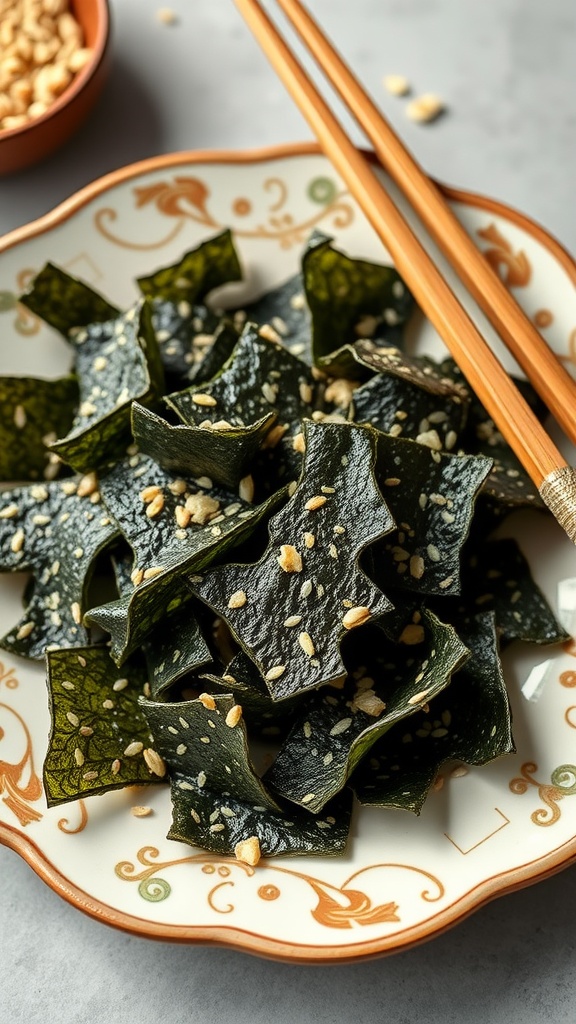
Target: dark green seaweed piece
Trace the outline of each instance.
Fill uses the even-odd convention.
[[[452,450],[458,448],[466,420],[468,403],[457,389],[437,374],[425,374],[415,360],[408,360],[398,349],[386,350],[387,356],[380,361],[384,364],[378,374],[353,392],[350,418],[359,423],[368,423],[386,433],[416,440],[436,450]]]
[[[249,465],[276,419],[275,412],[269,412],[254,423],[246,427],[232,426],[202,427],[182,424],[172,425],[155,413],[137,403],[132,404],[132,426],[134,438],[139,448],[153,459],[166,470],[194,477],[207,476],[220,486],[236,489],[240,481],[248,472]]]
[[[300,693],[280,701],[272,699],[265,682],[257,668],[241,649],[231,660],[221,675],[205,672],[199,677],[206,680],[221,692],[231,693],[238,704],[240,704],[251,735],[259,733],[264,737],[278,737],[287,731],[296,711],[302,705],[303,697]]]
[[[263,856],[308,853],[328,854],[341,852],[346,845],[351,809],[349,795],[345,794],[324,818],[317,818],[291,807],[287,812],[271,797],[250,763],[247,736],[242,719],[234,719],[234,697],[222,695],[213,697],[213,708],[198,700],[172,704],[144,701],[141,706],[149,721],[158,749],[169,767],[172,786],[173,820],[168,837],[189,843],[222,855],[234,854],[237,844],[256,837]]]
[[[471,765],[481,765],[515,751],[511,729],[511,711],[500,664],[493,614],[486,613],[469,620],[459,632],[472,655],[455,674],[449,686],[431,701],[428,710],[419,710],[413,718],[397,725],[371,749],[369,755],[361,762],[350,781],[361,803],[383,807],[396,807],[419,813],[439,769],[444,762],[461,761]]]
[[[77,352],[76,369],[80,387],[80,404],[71,430],[67,436],[51,444],[51,450],[81,473],[98,468],[111,458],[117,457],[130,440],[130,409],[132,401],[136,399],[145,404],[155,401],[161,392],[163,384],[162,367],[151,323],[149,305],[141,300],[127,312],[111,322],[86,328],[76,335]]]
[[[209,665],[212,661],[212,656],[192,607],[192,601],[187,601],[169,615],[165,616],[143,644],[142,648],[147,664],[151,696],[155,699],[162,695],[177,681],[187,673]]]
[[[265,780],[275,792],[315,813],[321,811],[327,801],[343,788],[354,769],[374,744],[400,720],[407,719],[448,685],[452,674],[470,654],[452,627],[441,622],[429,612],[424,612],[422,623],[423,642],[417,645],[394,645],[387,642],[382,631],[381,661],[386,667],[379,678],[364,675],[350,679],[342,691],[323,691],[313,695],[299,716],[270,770],[265,775]]]
[[[490,460],[482,456],[451,455],[439,452],[415,441],[378,433],[376,479],[398,525],[397,531],[372,548],[365,563],[376,583],[385,591],[389,586],[406,588],[417,593],[449,595],[461,591],[460,552],[469,532],[477,494],[491,467]]]
[[[393,520],[373,477],[377,433],[369,428],[337,423],[314,423],[307,421],[304,426],[305,450],[302,477],[289,503],[269,521],[269,547],[257,564],[229,565],[208,570],[198,582],[191,580],[192,590],[226,620],[235,637],[264,676],[274,699],[281,699],[345,675],[339,645],[349,630],[387,611],[391,602],[375,588],[358,564],[358,556],[368,545],[392,530]]]
[[[152,299],[152,321],[169,389],[173,389],[193,380],[209,379],[221,370],[238,340],[239,334],[232,323],[203,305],[191,305],[186,299],[176,303],[160,299]]]
[[[0,572],[31,571],[34,581],[25,594],[25,610],[20,620],[0,641],[0,646],[24,657],[41,658],[47,645],[66,646],[86,643],[88,635],[82,624],[83,614],[86,608],[87,589],[97,556],[117,535],[117,529],[101,503],[93,480],[70,478],[59,482],[45,482],[3,492],[0,496]]]
[[[175,610],[190,593],[182,575],[200,570],[222,556],[228,548],[241,542],[287,495],[279,491],[264,503],[253,506],[228,491],[214,487],[209,479],[188,480],[163,470],[155,461],[142,454],[135,454],[115,465],[100,481],[101,494],[111,516],[132,548],[135,558],[132,574],[133,591],[114,601],[91,609],[86,620],[111,633],[111,650],[114,660],[119,664],[138,646],[164,614]]]
[[[275,413],[279,424],[285,426],[290,435],[298,428],[300,420],[311,415],[316,406],[317,383],[307,365],[284,349],[281,345],[261,336],[254,325],[248,324],[222,373],[213,380],[203,384],[200,393],[194,386],[166,397],[166,402],[186,424],[195,425],[205,422],[215,423],[224,419],[233,425],[242,427],[254,424],[271,413]]]
[[[188,252],[175,264],[158,270],[152,274],[138,278],[137,282],[143,294],[150,298],[159,298],[176,303],[185,301],[192,305],[202,301],[209,292],[218,286],[242,279],[242,272],[230,230],[226,230],[207,240]]]
[[[528,508],[545,511],[546,507],[536,487],[529,476],[477,397],[472,394],[467,424],[462,440],[463,449],[470,454],[482,454],[493,459],[493,468],[481,491],[480,502],[485,512],[498,521],[514,510]],[[547,413],[546,408],[529,383],[523,379],[513,378],[515,384],[538,418],[543,422]],[[453,360],[447,359],[441,365],[441,370],[458,380],[464,378]]]
[[[385,336],[388,330],[394,332],[394,345],[398,328],[407,321],[414,308],[413,298],[394,268],[365,261],[352,259],[332,246],[329,238],[309,247],[301,260],[306,296],[312,319],[312,354],[315,363],[341,347],[376,331]]]
[[[438,612],[456,624],[464,618],[468,618],[480,612],[494,611],[497,628],[503,641],[508,642],[516,639],[541,644],[552,644],[566,641],[569,637],[562,625],[557,620],[544,596],[532,577],[529,564],[514,538],[501,538],[485,542],[478,548],[465,550],[462,568],[463,589],[461,597],[435,606]]]
[[[106,299],[88,285],[70,275],[60,267],[48,262],[32,281],[29,290],[19,296],[19,301],[36,315],[56,329],[69,340],[74,340],[69,334],[76,328],[115,319],[121,312]]]
[[[55,439],[68,431],[72,423],[78,399],[78,386],[75,377],[69,376],[50,380],[32,378],[0,377],[0,481],[33,480],[49,476],[52,470],[48,461],[50,453],[45,440]]]
[[[311,319],[304,292],[303,275],[299,272],[280,285],[264,294],[254,301],[244,306],[241,313],[245,314],[246,320],[260,325],[269,324],[279,335],[284,346],[293,354],[301,358],[307,363],[311,363]]]
[[[144,692],[146,675],[142,665],[136,662],[125,667],[120,677],[105,648],[93,646],[50,651],[46,654],[52,723],[48,749],[44,764],[44,783],[48,806],[52,807],[77,798],[86,797],[135,784],[160,782],[164,780],[165,767],[154,746],[148,723],[137,702]]]

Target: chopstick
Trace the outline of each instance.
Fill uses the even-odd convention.
[[[434,240],[518,363],[537,392],[554,415],[567,437],[576,444],[576,382],[555,355],[458,220],[433,181],[428,177],[371,99],[305,7],[297,0],[276,0],[332,85],[369,139],[381,164],[405,196]]]
[[[576,469],[569,466],[518,390],[412,230],[389,196],[369,164],[352,142],[258,0],[235,0],[237,6],[318,139],[322,148],[342,178],[392,257],[397,268],[423,311],[445,342],[466,378],[537,487],[543,500],[572,541],[576,543]]]

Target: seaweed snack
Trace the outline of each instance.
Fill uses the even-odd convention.
[[[46,660],[52,724],[43,781],[50,806],[142,782],[169,785],[174,813],[168,837],[255,864],[262,855],[340,853],[346,849],[354,800],[384,809],[401,808],[418,814],[444,763],[482,765],[515,749],[500,647],[515,641],[555,644],[566,639],[514,538],[491,534],[516,508],[540,509],[531,484],[451,360],[437,361],[406,352],[403,334],[415,303],[394,268],[352,259],[321,235],[310,239],[297,274],[241,309],[219,310],[211,292],[242,275],[231,232],[222,232],[135,283],[139,298],[125,311],[51,263],[41,271],[21,301],[65,337],[71,348],[70,374],[55,381],[0,378],[0,473],[15,482],[0,494],[0,572],[29,572],[22,612],[0,642],[19,656]]]

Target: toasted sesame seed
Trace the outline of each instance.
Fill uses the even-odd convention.
[[[357,606],[351,608],[345,614],[342,619],[342,624],[346,629],[350,629],[359,626],[368,620],[371,615],[371,610],[365,606]]]
[[[217,705],[215,700],[213,696],[208,693],[204,692],[199,695],[198,699],[206,709],[211,710],[215,710]]]
[[[159,777],[163,777],[166,775],[167,769],[165,762],[158,752],[152,748],[147,748],[143,750],[143,758],[151,773],[156,775]]]
[[[310,549],[314,546],[315,540],[315,535],[309,532],[304,532],[304,541],[306,548]]]
[[[414,555],[410,558],[409,567],[411,576],[419,580],[423,575],[425,570],[425,564],[423,558],[418,555]]]
[[[82,777],[84,781],[93,781],[98,778],[98,771],[91,770],[84,773]]]
[[[115,759],[112,763],[111,768],[112,773],[116,775],[117,774],[118,774],[121,768],[121,762],[119,759]]]
[[[312,593],[313,585],[312,580],[308,580],[304,581],[300,590],[300,596],[303,598],[307,598]]]
[[[306,404],[311,404],[313,397],[313,391],[311,385],[305,381],[301,381],[299,385],[299,394],[302,402]]]
[[[79,725],[79,719],[77,715],[70,711],[66,713],[66,717],[69,722],[73,727],[77,728]]]
[[[207,407],[212,407],[217,405],[217,400],[211,395],[204,393],[195,393],[191,395],[191,401],[200,406]]]
[[[348,730],[352,723],[352,718],[347,717],[340,720],[334,725],[330,731],[330,736],[336,736],[341,734]]]
[[[147,568],[143,572],[142,580],[148,580],[156,577],[161,574],[165,571],[163,566],[156,566]]]
[[[279,565],[282,570],[288,573],[295,572],[301,572],[303,567],[301,555],[293,545],[281,545],[280,550],[280,555],[277,559]]]
[[[412,623],[405,626],[399,638],[399,642],[408,645],[415,645],[423,642],[425,638],[425,632],[422,625]]]
[[[85,759],[83,752],[77,747],[74,751],[74,757],[76,765],[79,767],[83,766]]]
[[[293,627],[299,624],[303,617],[298,615],[294,615],[289,617],[284,621],[283,625],[288,628]]]
[[[7,519],[15,517],[19,513],[19,509],[17,505],[12,503],[0,509],[0,519]]]
[[[233,609],[241,608],[246,604],[247,598],[246,592],[242,590],[238,590],[229,597],[228,602],[228,608]]]
[[[147,504],[151,502],[155,498],[162,493],[161,487],[156,485],[151,485],[146,487],[140,492],[139,496],[142,501]]]
[[[152,808],[148,806],[142,805],[135,805],[131,807],[131,814],[135,817],[145,817],[149,816],[152,812]]]
[[[120,692],[128,687],[129,683],[128,678],[118,678],[113,684],[112,689],[116,692]]]
[[[230,709],[227,714],[225,718],[225,723],[228,727],[233,728],[237,725],[242,717],[242,707],[238,704],[234,704]]]
[[[93,735],[94,731],[91,727],[87,726],[82,726],[79,728],[79,732],[82,736],[87,737]]]
[[[300,645],[304,651],[309,657],[313,657],[315,653],[315,647],[312,639],[309,633],[304,631],[300,633],[298,638]]]
[[[206,774],[202,769],[197,776],[197,784],[199,788],[203,788],[207,780]]]
[[[306,449],[304,435],[301,431],[294,436],[292,445],[294,450],[298,452],[303,454]]]
[[[142,752],[143,748],[143,743],[139,741],[133,741],[124,749],[124,755],[130,757],[136,756]]]
[[[114,709],[115,705],[113,701],[110,698],[106,699],[102,702],[102,707],[106,710],[110,710]]]
[[[24,531],[20,527],[16,532],[11,538],[10,547],[13,553],[17,553],[21,551],[24,545],[25,537]]]
[[[415,694],[408,699],[408,704],[413,705],[422,703],[430,692],[430,688],[428,688]]]
[[[158,493],[147,505],[146,510],[146,516],[149,518],[153,518],[159,514],[163,510],[165,501],[162,493]]]
[[[437,547],[432,544],[427,545],[427,554],[431,561],[435,562],[439,562],[441,559],[441,555]]]
[[[238,493],[241,499],[248,502],[252,502],[254,495],[254,483],[252,475],[248,475],[240,480],[239,489]]]
[[[316,495],[311,498],[305,503],[305,509],[309,511],[313,511],[321,507],[326,503],[327,499],[324,495]]]
[[[260,842],[257,836],[252,836],[237,843],[234,849],[236,859],[253,867],[257,866],[261,858],[261,851]]]
[[[201,820],[201,818],[197,811],[193,808],[190,809],[190,814],[193,819],[196,823],[196,824],[200,824]]]
[[[339,555],[338,556],[338,551],[335,545],[336,544],[331,543],[329,546],[329,555],[334,559],[338,559]]]
[[[271,668],[267,671],[265,675],[265,679],[269,681],[273,681],[279,678],[283,675],[286,670],[286,665],[276,665]]]

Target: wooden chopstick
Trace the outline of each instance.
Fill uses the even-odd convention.
[[[559,423],[567,437],[576,444],[576,382],[557,358],[455,216],[440,192],[405,146],[310,14],[299,0],[276,0],[333,86],[370,140],[382,165],[407,199],[435,241]]]
[[[542,498],[572,541],[576,542],[576,470],[568,465],[444,279],[424,248],[390,198],[369,164],[353,144],[303,68],[257,0],[235,0],[237,6],[318,139],[320,144],[390,253],[398,270],[424,312],[445,342],[465,376],[538,488]]]

